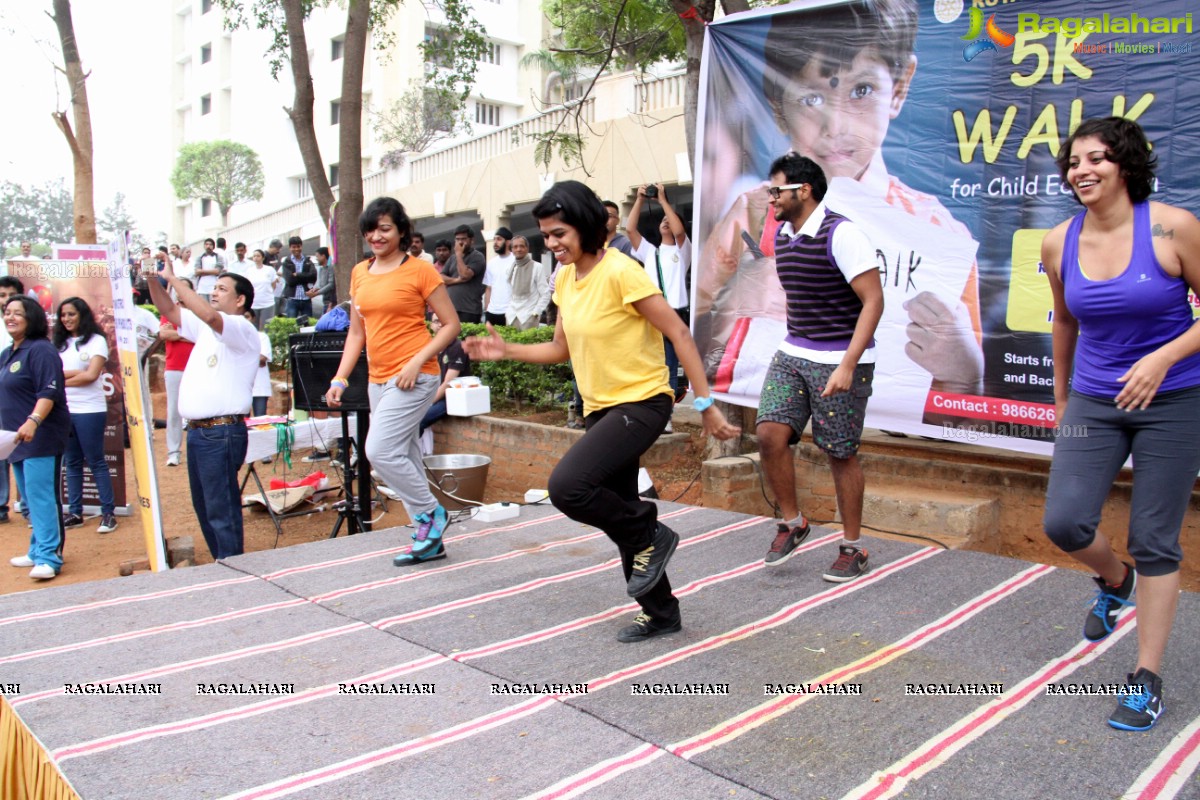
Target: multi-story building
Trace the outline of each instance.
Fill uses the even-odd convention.
[[[426,235],[428,246],[464,222],[487,234],[503,223],[519,233],[537,234],[528,211],[549,183],[569,176],[586,181],[603,197],[627,201],[640,183],[658,181],[686,186],[672,196],[690,209],[690,174],[682,120],[683,78],[675,71],[662,78],[639,78],[629,74],[602,77],[581,111],[587,145],[582,165],[567,166],[554,158],[549,167],[535,163],[533,133],[549,130],[567,111],[546,108],[565,95],[553,74],[519,65],[523,55],[541,48],[549,30],[538,0],[475,0],[475,12],[489,39],[466,110],[470,131],[406,158],[402,166],[384,169],[380,160],[396,145],[378,141],[372,129],[372,111],[390,107],[426,69],[420,41],[445,35],[444,17],[433,4],[400,4],[387,27],[393,45],[384,51],[370,47],[364,74],[363,166],[365,198],[388,194],[399,197]],[[261,157],[265,176],[262,200],[234,206],[224,229],[214,202],[177,202],[171,238],[191,243],[213,234],[259,247],[270,239],[296,234],[314,243],[324,232],[286,110],[295,92],[286,62],[276,81],[270,74],[267,33],[255,30],[226,31],[223,13],[215,0],[182,0],[173,7],[173,147],[192,141],[230,139],[250,145]],[[315,130],[332,184],[337,182],[344,10],[316,8],[305,26],[315,93]]]

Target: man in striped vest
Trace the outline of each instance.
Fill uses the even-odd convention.
[[[761,389],[757,426],[762,465],[784,518],[777,526],[777,534],[764,560],[768,567],[784,563],[809,534],[809,523],[797,506],[791,444],[797,442],[811,417],[813,441],[828,456],[844,531],[837,561],[822,575],[826,581],[845,582],[864,574],[868,568],[868,553],[859,543],[864,489],[863,471],[856,457],[874,370],[874,334],[883,312],[883,292],[874,249],[858,226],[827,208],[823,200],[828,185],[822,169],[810,158],[791,152],[775,160],[770,169],[770,209],[782,224],[775,244],[777,273],[786,296],[787,336],[775,354]]]

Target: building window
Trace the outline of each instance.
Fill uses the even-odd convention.
[[[329,183],[331,188],[336,188],[338,184],[339,169],[337,163],[329,166]]]
[[[500,121],[501,109],[499,105],[477,102],[475,104],[475,122],[479,124],[494,126],[500,126]]]
[[[486,42],[480,57],[480,63],[500,64],[500,57],[501,45],[494,42]]]
[[[297,199],[305,199],[312,196],[311,185],[307,177],[300,177],[295,179],[296,183],[296,195]]]
[[[448,54],[453,44],[453,36],[447,31],[426,23],[424,36],[425,48],[425,63],[437,66],[447,66],[449,62]]]
[[[342,59],[344,52],[344,37],[339,37],[331,40],[331,61],[336,61]]]
[[[200,61],[202,64],[209,63],[212,59],[212,48],[211,44],[206,44],[200,47]]]
[[[340,100],[335,100],[330,103],[330,125],[338,125],[340,122]]]
[[[208,197],[201,200],[201,217],[208,217],[212,214],[211,201]]]
[[[201,0],[201,13],[204,14],[208,13],[212,7],[212,0]]]
[[[211,113],[212,105],[211,95],[205,95],[201,97],[200,110],[201,115],[207,115]]]

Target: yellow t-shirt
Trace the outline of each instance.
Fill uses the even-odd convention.
[[[443,283],[436,270],[423,259],[409,257],[397,269],[382,275],[369,273],[370,261],[363,261],[353,268],[350,285],[350,295],[355,308],[362,317],[365,329],[370,382],[384,383],[396,375],[431,339],[424,316],[427,298]],[[435,354],[421,368],[422,373],[440,375]]]
[[[634,302],[660,293],[639,263],[610,247],[585,278],[576,281],[574,265],[565,265],[557,275],[553,299],[558,306],[585,414],[624,403],[637,402],[671,392],[665,360],[663,334],[633,307]]]

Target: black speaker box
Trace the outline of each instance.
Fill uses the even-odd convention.
[[[346,339],[346,332],[314,332],[289,335],[290,362],[293,380],[294,407],[308,411],[326,411],[369,412],[368,382],[368,368],[365,350],[361,353],[353,370],[348,378],[349,386],[343,393],[341,405],[335,408],[328,406],[324,397],[341,361]]]

